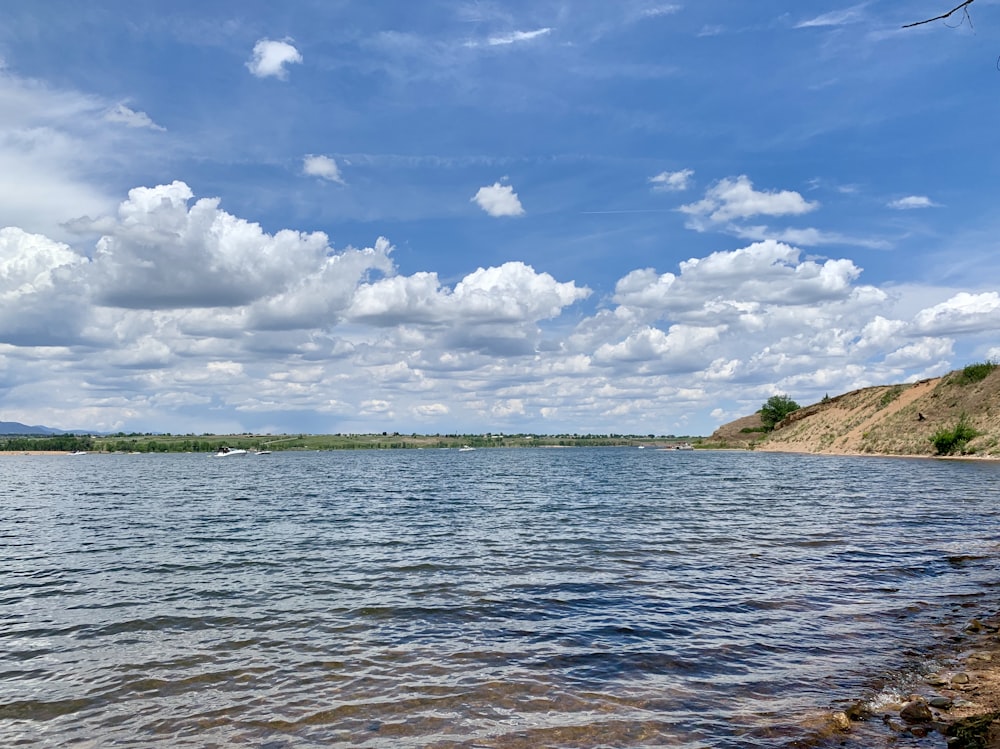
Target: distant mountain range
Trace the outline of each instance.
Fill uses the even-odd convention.
[[[30,426],[16,422],[0,421],[0,435],[57,435],[70,433],[64,430],[60,430],[43,426]]]

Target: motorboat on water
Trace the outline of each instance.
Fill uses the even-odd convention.
[[[226,446],[222,446],[214,455],[214,457],[225,457],[247,455],[247,450],[239,448],[230,448]]]
[[[470,446],[466,445],[459,448],[459,452],[463,452],[473,451],[477,448]]]

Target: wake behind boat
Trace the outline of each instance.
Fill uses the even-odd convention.
[[[214,455],[214,457],[225,457],[246,455],[248,450],[237,448],[230,448],[223,445]]]

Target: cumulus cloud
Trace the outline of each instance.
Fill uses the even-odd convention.
[[[701,258],[693,258],[680,263],[682,287],[676,290],[677,295],[692,301],[702,299],[725,298],[756,302],[779,302],[790,305],[811,304],[825,300],[845,298],[850,291],[852,282],[860,275],[861,269],[848,259],[826,260],[821,263],[813,260],[800,261],[800,251],[792,246],[771,240],[765,240],[734,251],[720,251]]]
[[[302,266],[314,267],[324,260],[329,249],[326,235],[319,233],[306,234],[285,230],[269,236],[260,226],[221,211],[217,198],[204,198],[187,207],[194,194],[185,183],[176,181],[171,184],[130,190],[128,199],[119,205],[117,224],[98,241],[94,255],[93,276],[97,297],[104,305],[142,309],[163,309],[189,307],[228,307],[242,305],[283,290],[300,275]]]
[[[706,219],[714,223],[721,223],[738,219],[745,219],[760,215],[777,216],[800,215],[813,211],[819,206],[818,202],[806,201],[798,192],[786,190],[774,191],[756,191],[748,176],[742,175],[735,178],[725,178],[710,187],[701,201],[681,206],[680,211],[696,218]]]
[[[328,181],[344,184],[344,181],[340,173],[339,168],[335,160],[327,156],[321,155],[309,155],[304,158],[303,165],[303,173],[310,176],[315,176]]]
[[[988,332],[1000,329],[1000,294],[991,291],[977,294],[960,292],[946,301],[920,311],[915,317],[914,326],[920,333],[936,335],[946,335],[967,332]]]
[[[451,289],[441,286],[436,273],[422,272],[410,276],[388,278],[360,286],[348,314],[351,318],[381,325],[414,324],[421,325],[439,325],[460,320],[466,323],[493,324],[532,322],[557,316],[566,307],[590,295],[590,290],[570,282],[560,283],[547,273],[539,273],[522,262],[510,262],[498,267],[480,268],[465,277]]]
[[[441,417],[447,415],[451,410],[446,404],[435,402],[416,406],[413,410],[415,414],[421,417],[434,418]]]
[[[619,343],[602,345],[595,351],[594,361],[605,364],[646,363],[640,372],[688,372],[705,367],[711,362],[711,356],[706,353],[710,344],[718,342],[724,327],[673,325],[665,332],[657,328],[646,326],[632,333]]]
[[[395,271],[390,256],[393,249],[387,238],[379,237],[373,247],[361,249],[349,248],[339,253],[330,253],[315,266],[300,269],[298,278],[285,289],[256,302],[250,307],[249,321],[255,328],[266,330],[324,329],[332,326],[342,319],[351,305],[359,285],[373,273],[389,275]]]
[[[274,77],[284,80],[289,75],[286,66],[293,63],[301,63],[303,59],[301,54],[291,43],[289,39],[278,41],[266,39],[260,39],[254,46],[252,58],[245,64],[251,73],[258,78]]]
[[[481,187],[470,201],[474,202],[488,214],[494,217],[520,216],[524,214],[524,210],[520,201],[512,186],[497,182],[490,186]]]
[[[909,210],[936,207],[940,207],[926,196],[920,196],[915,195],[908,196],[894,200],[888,203],[888,207],[899,210]]]
[[[670,192],[683,191],[689,188],[691,178],[694,174],[694,171],[690,169],[684,169],[679,171],[673,172],[664,171],[650,178],[649,181],[653,186],[653,191],[661,191]]]
[[[859,281],[862,270],[849,258],[810,257],[791,244],[769,240],[689,258],[667,269],[641,268],[625,273],[593,309],[582,306],[591,289],[516,261],[475,269],[446,284],[432,269],[401,275],[392,260],[393,246],[382,236],[370,247],[334,250],[325,235],[285,230],[273,233],[225,211],[217,199],[196,197],[184,182],[133,189],[114,214],[88,223],[102,234],[91,254],[17,228],[0,229],[0,367],[8,403],[44,402],[57,413],[74,413],[91,428],[151,427],[194,432],[265,424],[294,429],[294,412],[322,415],[329,431],[438,425],[444,431],[488,422],[494,429],[505,424],[593,424],[602,431],[625,426],[655,431],[670,413],[748,413],[774,390],[789,392],[801,402],[877,382],[898,381],[942,370],[963,341],[977,341],[984,352],[1000,322],[1000,293],[959,293],[924,309]],[[206,424],[206,414],[227,414]]]
[[[905,324],[891,332],[900,334],[890,340],[870,341],[865,353],[851,346],[867,320],[887,303],[887,295],[874,288],[854,285],[861,271],[848,259],[802,260],[799,249],[769,240],[732,251],[719,252],[679,263],[679,272],[659,273],[651,268],[635,270],[618,280],[612,300],[617,306],[581,322],[565,344],[570,351],[590,353],[596,365],[613,368],[621,376],[624,372],[661,376],[696,373],[697,380],[707,385],[739,379],[745,383],[797,377],[799,373],[816,372],[816,361],[835,359],[847,362],[898,348]]]
[[[884,361],[889,367],[910,369],[944,361],[953,354],[953,341],[946,338],[925,337],[917,341],[900,347],[885,356]]]
[[[0,228],[0,342],[23,345],[62,345],[76,339],[88,313],[87,305],[80,286],[75,282],[88,261],[68,246],[40,235],[28,233],[16,227]]]
[[[104,114],[105,121],[124,125],[131,128],[143,128],[158,131],[165,131],[165,128],[157,124],[144,112],[138,111],[134,111],[124,104],[120,103]]]

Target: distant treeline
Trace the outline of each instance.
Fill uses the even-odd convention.
[[[690,437],[635,435],[403,435],[396,433],[378,434],[288,435],[283,436],[261,435],[190,435],[118,434],[98,437],[73,435],[0,437],[0,451],[89,451],[115,453],[213,453],[223,446],[251,450],[296,451],[376,449],[456,448],[466,446],[479,448],[508,447],[634,446],[638,445],[665,446],[688,441],[698,444],[699,438]]]
[[[0,450],[5,451],[87,451],[93,449],[94,439],[89,435],[82,435],[65,434],[49,436],[20,436],[0,437]]]

